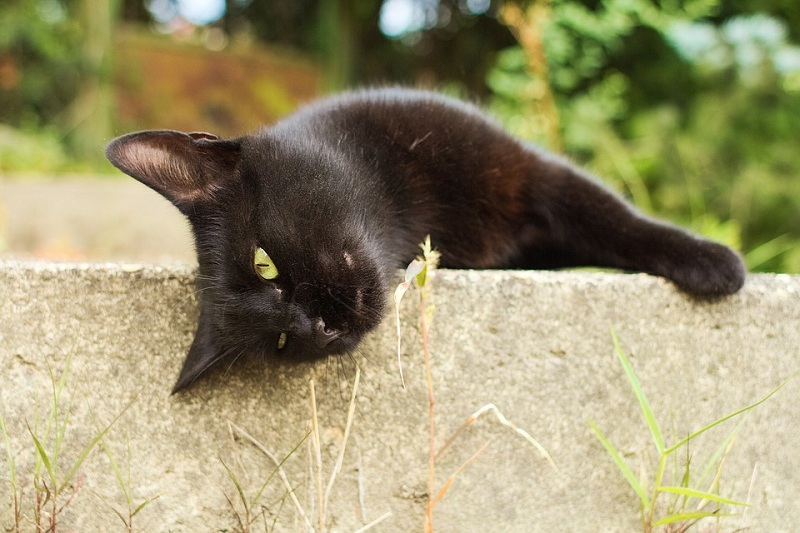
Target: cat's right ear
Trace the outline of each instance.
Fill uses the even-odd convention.
[[[240,160],[241,146],[237,140],[222,140],[209,133],[185,133],[168,130],[154,130],[132,133],[116,138],[106,146],[106,156],[114,166],[160,193],[186,214],[194,204],[213,201],[215,193],[227,180],[231,179]]]

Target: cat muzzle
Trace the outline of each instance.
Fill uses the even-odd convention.
[[[315,344],[320,348],[325,348],[332,342],[341,336],[341,332],[328,327],[321,319],[315,325],[313,333],[313,339]]]

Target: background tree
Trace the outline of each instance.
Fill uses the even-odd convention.
[[[750,268],[800,272],[800,154],[797,150],[800,125],[800,3],[792,0],[363,0],[221,0],[218,17],[193,24],[221,32],[232,45],[253,42],[299,50],[315,59],[327,72],[328,90],[371,84],[402,83],[433,87],[483,102],[517,135],[563,150],[604,177],[641,206],[683,222],[746,251]],[[115,11],[103,11],[90,0],[6,0],[0,7],[0,170],[49,158],[30,156],[34,147],[59,161],[76,158],[108,129],[109,115],[102,94],[108,78],[108,42],[103,36]],[[173,0],[119,0],[118,23],[154,29],[167,35],[186,4]]]

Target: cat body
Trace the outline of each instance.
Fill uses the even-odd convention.
[[[475,107],[434,93],[405,89],[373,89],[328,98],[308,106],[280,122],[251,135],[225,140],[206,133],[184,133],[162,130],[133,133],[113,140],[106,149],[112,164],[164,195],[186,215],[193,229],[199,265],[200,313],[197,332],[174,391],[184,388],[219,360],[251,354],[292,359],[313,359],[354,351],[359,341],[381,321],[395,271],[415,257],[426,234],[441,253],[441,267],[533,269],[596,266],[646,272],[672,280],[680,289],[696,295],[715,296],[735,293],[744,283],[745,271],[739,256],[729,248],[694,236],[674,226],[645,217],[568,161],[512,137]]]

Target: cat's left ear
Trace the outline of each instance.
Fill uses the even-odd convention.
[[[116,138],[106,146],[106,156],[114,166],[162,194],[186,214],[195,203],[212,201],[215,193],[227,180],[231,179],[240,160],[241,146],[237,140],[223,140],[209,133],[185,133],[168,130],[153,130],[133,133]]]

